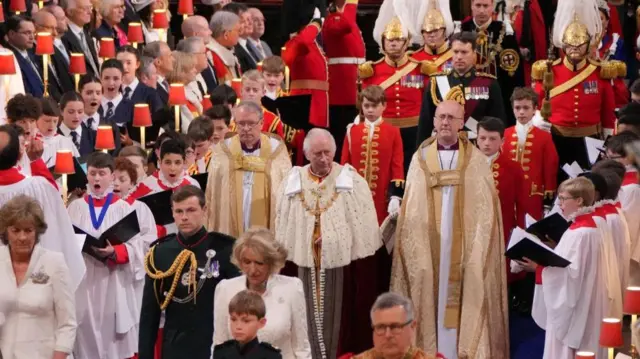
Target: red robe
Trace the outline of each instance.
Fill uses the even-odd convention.
[[[530,27],[531,37],[534,47],[534,53],[531,53],[529,61],[523,59],[524,66],[525,84],[530,87],[531,81],[531,68],[534,62],[538,60],[546,59],[548,50],[545,22],[538,0],[531,0],[530,6],[531,20]],[[520,10],[515,13],[514,18],[513,26],[517,41],[520,47],[522,47],[521,42],[523,31],[523,22],[524,10]]]
[[[505,242],[505,249],[512,231],[516,226],[523,228],[526,211],[527,193],[525,184],[524,173],[518,164],[512,160],[506,155],[499,153],[497,157],[492,160],[491,167],[493,172],[493,176],[501,206],[502,219]],[[508,262],[507,264],[507,271],[508,283],[522,276],[515,275],[510,272]]]
[[[390,194],[388,189],[396,187],[403,187],[404,181],[403,152],[402,141],[399,129],[381,119],[374,123],[374,131],[371,135],[371,124],[364,122],[348,127],[342,149],[341,164],[347,163],[353,166],[363,178],[367,181],[372,192],[379,224],[381,224],[387,216],[388,199]]]
[[[365,44],[356,20],[358,0],[347,0],[342,9],[328,15],[325,19],[322,29],[322,35],[324,47],[328,59],[329,89],[329,105],[355,105],[357,89],[357,69],[359,64],[365,61]]]
[[[559,163],[558,155],[550,133],[544,131],[533,126],[530,127],[527,133],[527,139],[522,147],[518,143],[518,139],[515,125],[506,129],[504,136],[504,143],[502,147],[502,153],[521,165],[521,167],[524,172],[526,200],[525,211],[530,215],[537,220],[543,219],[544,209],[544,201],[545,197],[552,198],[557,188],[557,174]]]
[[[316,43],[316,38],[320,31],[320,27],[314,22],[307,26],[285,44],[285,48],[281,55],[283,60],[290,70],[290,95],[297,95],[311,94],[310,124],[319,127],[328,127],[328,78],[327,61],[320,46]]]

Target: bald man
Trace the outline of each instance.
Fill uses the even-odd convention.
[[[34,14],[33,19],[37,33],[44,32],[52,33],[53,38],[58,40],[57,46],[54,39],[54,54],[50,56],[50,60],[48,63],[48,87],[49,95],[58,103],[62,95],[66,92],[75,90],[74,80],[69,72],[69,55],[62,44],[60,38],[63,34],[58,34],[58,23],[56,18],[50,11],[39,11]],[[42,64],[42,57],[38,56],[39,63]]]
[[[266,42],[261,40],[261,38],[265,32],[265,18],[262,12],[257,8],[249,8],[248,12],[251,16],[253,23],[253,30],[248,39],[254,46],[257,50],[260,62],[265,58],[273,55],[272,50]]]
[[[500,216],[500,208],[491,171],[484,155],[459,133],[464,123],[464,108],[455,101],[443,101],[437,106],[433,120],[437,135],[424,141],[413,156],[408,172],[405,193],[397,223],[395,248],[393,256],[391,291],[408,296],[416,305],[416,313],[419,313],[416,345],[434,357],[438,351],[450,359],[461,357],[494,358],[508,358],[507,303],[504,245]]]
[[[203,16],[195,15],[196,16],[191,16],[184,20],[181,26],[181,30],[185,38],[198,37],[204,41],[205,47],[210,47],[212,40],[212,32],[207,21]],[[210,94],[218,85],[217,77],[209,51],[205,51],[207,54],[207,66],[200,74],[206,85],[206,92]]]

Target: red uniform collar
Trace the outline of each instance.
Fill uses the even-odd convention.
[[[622,186],[624,186],[632,184],[638,184],[639,177],[638,176],[638,172],[634,171],[627,171],[623,177]]]
[[[590,211],[590,213],[583,214],[576,217],[572,224],[571,223],[570,229],[587,228],[596,228],[596,226],[595,222],[593,218],[594,213]]]
[[[26,178],[15,166],[11,168],[6,170],[0,170],[0,186],[5,186],[14,184],[19,182]]]
[[[105,198],[97,199],[93,198],[93,202],[95,207],[103,207],[106,203],[106,201],[107,197],[103,197]],[[120,199],[117,195],[113,195],[111,198],[110,204],[112,204],[116,202]],[[89,195],[84,194],[84,199],[86,203],[89,203]]]

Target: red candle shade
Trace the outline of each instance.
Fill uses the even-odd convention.
[[[114,58],[115,56],[115,44],[113,38],[101,38],[100,41],[99,57],[108,59],[109,58]]]
[[[241,79],[232,79],[231,86],[232,88],[235,92],[238,98],[240,98],[241,97],[242,81]]]
[[[16,68],[13,53],[9,52],[4,52],[0,53],[0,75],[11,75],[16,74]]]
[[[38,55],[50,55],[54,54],[53,39],[52,34],[48,32],[41,32],[37,33],[36,40],[36,46],[35,53]]]
[[[168,100],[168,104],[171,106],[182,105],[186,105],[187,101],[185,92],[184,85],[179,83],[171,83],[170,86]]]
[[[631,314],[640,314],[640,287],[627,287],[625,291],[624,301],[623,308],[624,313]]]
[[[54,174],[75,174],[75,168],[74,164],[73,155],[70,150],[58,150],[56,153],[56,161],[54,169]]]
[[[72,74],[84,74],[87,72],[86,69],[85,55],[81,53],[71,53],[69,67],[69,72]]]
[[[96,150],[111,150],[115,149],[115,144],[114,139],[113,130],[111,126],[99,126],[97,131],[95,145]]]
[[[263,64],[262,62],[258,62],[257,65],[257,70],[261,72],[262,72],[263,68]]]
[[[134,108],[133,119],[133,127],[148,127],[152,125],[151,113],[148,104],[135,104]]]
[[[9,0],[10,2],[9,6],[10,12],[26,12],[26,1],[24,0]]]
[[[0,22],[4,22],[5,21],[4,17],[4,13],[3,6],[2,2],[0,2]]]
[[[178,5],[178,14],[184,15],[188,15],[190,16],[194,14],[194,11],[193,0],[179,0]]]
[[[594,359],[595,357],[595,353],[591,352],[582,351],[576,353],[576,359]]]
[[[140,43],[144,42],[143,33],[140,22],[131,22],[129,24],[127,36],[128,41],[132,43]]]
[[[209,95],[208,94],[203,96],[202,105],[204,111],[212,107],[212,103]]]
[[[599,341],[599,345],[602,347],[612,348],[619,347],[623,347],[622,327],[622,323],[620,319],[614,318],[604,318],[601,324],[601,329]]]
[[[167,14],[165,9],[159,9],[158,10],[154,10],[152,20],[153,28],[156,29],[166,29],[169,27]]]

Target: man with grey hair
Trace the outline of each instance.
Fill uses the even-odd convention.
[[[99,63],[95,44],[91,35],[85,25],[90,24],[93,6],[91,0],[63,0],[61,5],[66,14],[68,21],[68,30],[62,37],[62,41],[64,45],[69,53],[81,53],[85,54],[87,73],[94,76],[99,77]]]
[[[195,80],[188,84],[187,85],[193,92],[199,95],[199,100],[202,101],[202,97],[208,93],[209,93],[207,83],[201,74],[209,68],[208,60],[206,54],[206,50],[205,43],[201,37],[191,37],[180,40],[175,50],[192,55],[196,61],[195,66],[197,73]]]
[[[155,41],[146,45],[143,51],[143,55],[154,59],[154,63],[157,74],[157,84],[156,89],[163,103],[168,103],[169,85],[166,78],[173,70],[173,66],[174,58],[168,45],[162,41]]]
[[[157,71],[154,64],[154,59],[150,57],[146,56],[141,56],[140,61],[140,66],[137,71],[137,76],[140,81],[151,88],[156,89],[157,85]]]
[[[370,314],[372,323],[373,337],[373,348],[351,358],[354,359],[368,359],[372,358],[381,359],[397,359],[401,358],[418,359],[427,359],[426,354],[420,349],[413,346],[412,341],[415,334],[416,324],[413,306],[410,300],[406,297],[396,293],[387,292],[380,295],[372,306]]]
[[[305,285],[308,321],[311,325],[309,336],[313,358],[336,358],[346,352],[361,352],[371,347],[371,337],[367,324],[370,320],[368,311],[377,296],[388,284],[388,278],[384,279],[380,268],[389,267],[389,257],[382,246],[374,203],[368,183],[349,165],[343,165],[333,162],[336,146],[333,136],[326,129],[314,128],[306,136],[303,146],[305,155],[310,164],[303,167],[293,167],[280,189],[275,227],[276,240],[285,246],[289,254],[287,260],[293,263],[298,270],[286,274],[298,275]]]
[[[234,108],[234,118],[236,126],[236,134],[224,140],[214,147],[208,170],[209,174],[206,195],[208,212],[207,229],[237,237],[253,226],[258,226],[274,229],[276,202],[278,198],[278,188],[291,168],[291,164],[286,146],[279,136],[261,132],[263,117],[261,106],[251,102],[242,102]]]
[[[232,79],[239,78],[241,73],[240,66],[234,52],[234,47],[238,44],[239,36],[242,24],[239,17],[235,14],[227,11],[218,11],[211,18],[210,25],[212,39],[207,45],[207,57],[213,64],[217,78],[218,84],[224,83],[230,85]]]
[[[204,42],[205,48],[212,40],[212,32],[206,19],[203,16],[193,15],[184,20],[181,27],[183,35],[186,39],[197,37],[201,38]],[[217,78],[212,61],[207,55],[205,50],[205,55],[207,66],[204,70],[200,72],[200,76],[206,85],[205,89],[209,94],[217,85]]]
[[[255,8],[249,8],[248,11],[252,18],[253,26],[252,33],[249,35],[248,40],[254,47],[258,56],[258,60],[261,61],[268,57],[273,55],[272,51],[268,44],[260,38],[265,34],[265,17],[259,9],[254,7]]]

